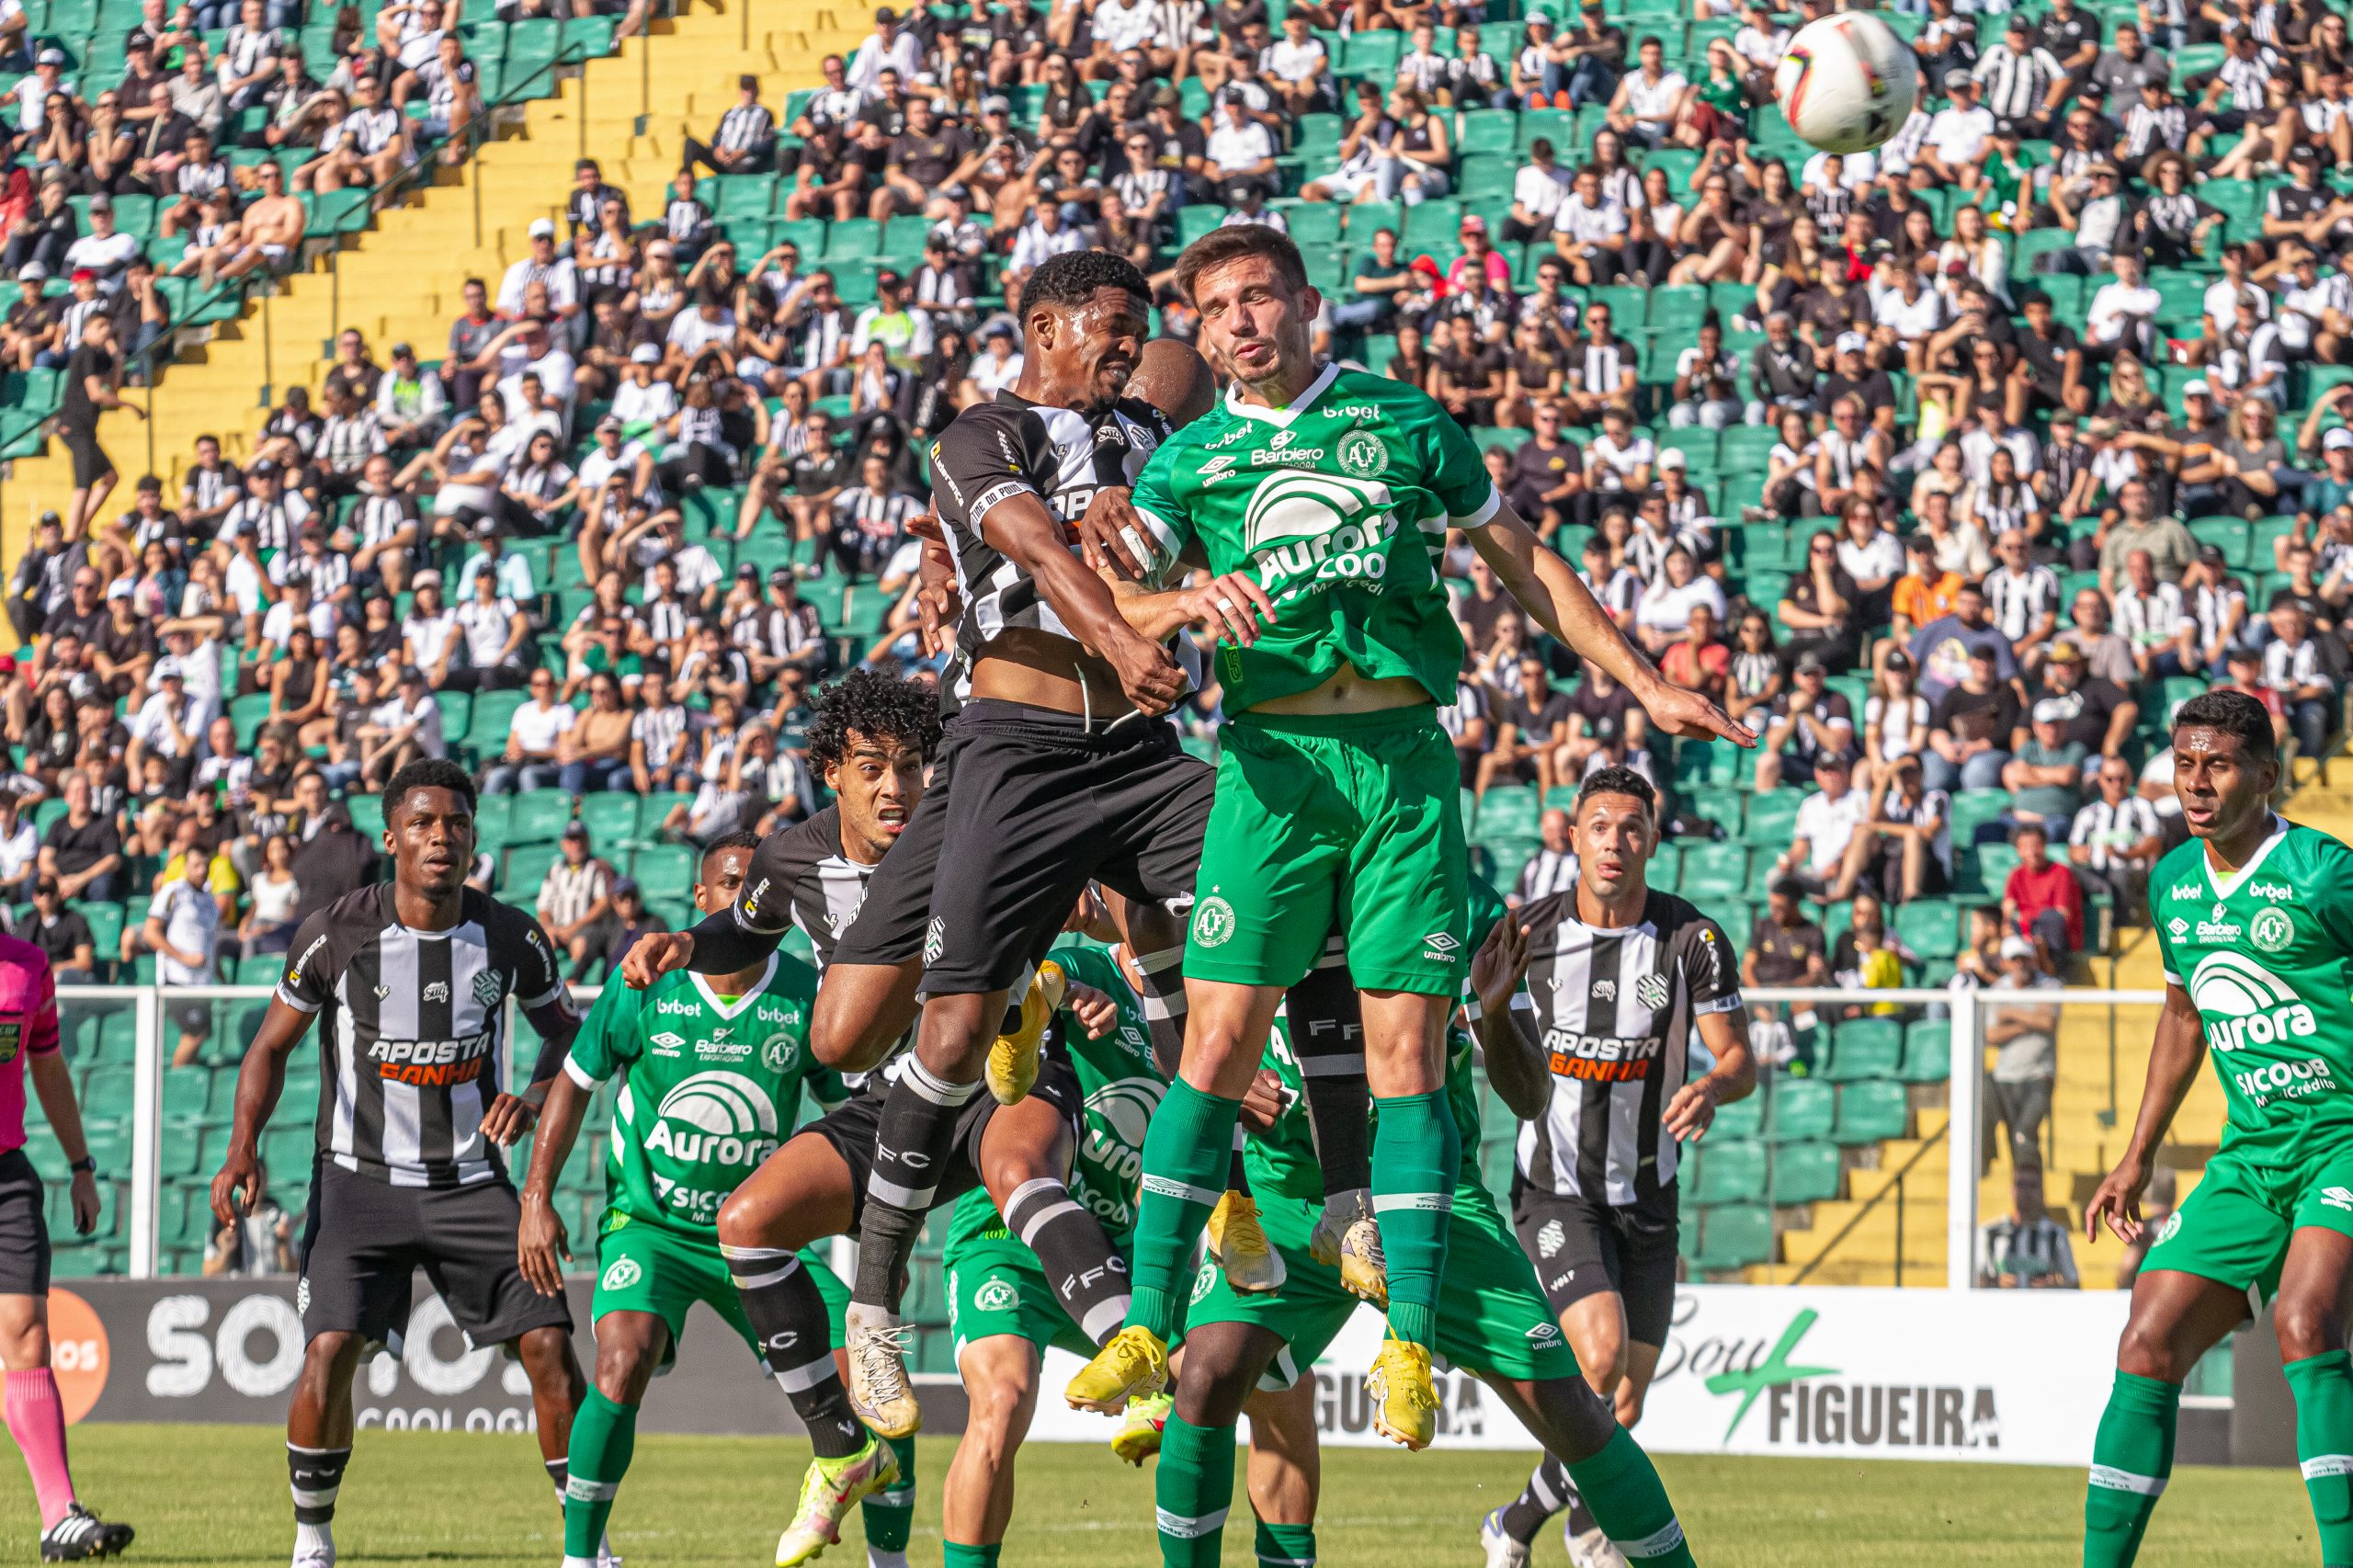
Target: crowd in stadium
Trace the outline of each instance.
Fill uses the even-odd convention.
[[[1565,820],[1540,804],[1596,767],[1627,763],[1669,791],[1687,885],[1758,905],[1746,964],[1752,983],[2000,978],[2009,940],[2055,975],[2132,910],[2167,827],[2165,712],[2211,682],[2255,693],[2302,754],[2324,754],[2340,725],[2341,608],[2353,585],[2353,199],[2328,182],[2353,166],[2343,21],[2311,6],[2256,4],[1898,15],[1924,64],[1922,105],[1885,147],[1842,159],[1795,143],[1770,108],[1769,74],[1797,16],[1703,4],[1699,19],[1410,4],[1008,4],[890,13],[820,88],[771,107],[751,76],[650,212],[583,161],[504,277],[470,280],[445,343],[377,344],[347,330],[323,385],[288,388],[229,459],[214,437],[91,486],[12,563],[8,612],[25,645],[0,671],[14,787],[0,794],[0,887],[40,910],[28,928],[77,974],[153,952],[166,981],[239,973],[366,862],[371,790],[411,757],[459,754],[497,798],[581,793],[527,865],[485,854],[482,882],[537,909],[589,979],[678,902],[615,872],[622,845],[694,845],[798,819],[822,801],[798,745],[811,686],[859,663],[926,670],[914,596],[929,436],[1019,376],[1019,284],[1043,257],[1089,246],[1126,252],[1154,278],[1163,334],[1196,329],[1171,271],[1180,244],[1222,222],[1285,227],[1324,290],[1327,350],[1424,387],[1476,436],[1498,484],[1676,681],[1712,692],[1765,736],[1756,755],[1654,743],[1629,696],[1534,634],[1466,548],[1449,559],[1469,653],[1449,719],[1487,871],[1525,898],[1567,885]],[[189,10],[150,0],[119,85],[32,54],[0,236],[24,292],[0,329],[6,363],[103,370],[85,324],[111,314],[117,345],[161,334],[145,255],[111,236],[110,199],[168,200],[198,269],[271,266],[277,164],[233,178],[224,141],[315,142],[290,184],[324,189],[460,123],[470,103],[460,37],[436,0],[391,7],[314,83],[259,0],[209,50]],[[1893,916],[1918,899],[1976,904],[1951,965],[1918,961]],[[1693,879],[1714,846],[1749,846],[1721,886]],[[1214,687],[1182,716],[1204,751],[1218,724]]]

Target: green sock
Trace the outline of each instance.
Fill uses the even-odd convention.
[[[1313,1568],[1316,1561],[1316,1547],[1313,1525],[1269,1524],[1262,1520],[1256,1524],[1255,1540],[1256,1558],[1262,1568]]]
[[[1156,1514],[1164,1568],[1215,1568],[1221,1560],[1222,1532],[1233,1498],[1236,1431],[1235,1426],[1197,1427],[1172,1413],[1165,1422],[1155,1477]],[[1212,1145],[1222,1162],[1226,1145]]]
[[[943,1568],[996,1568],[1002,1548],[1000,1544],[972,1545],[949,1541],[944,1543]]]
[[[592,1560],[597,1556],[620,1483],[630,1464],[633,1452],[638,1407],[613,1403],[592,1384],[585,1391],[570,1432],[567,1459],[567,1485],[563,1510],[565,1554]]]
[[[1390,1300],[1387,1321],[1392,1337],[1427,1348],[1434,1347],[1439,1285],[1447,1251],[1447,1231],[1461,1154],[1460,1134],[1444,1094],[1431,1094],[1375,1098],[1377,1115],[1370,1160],[1371,1194],[1385,1257]]]
[[[2353,1566],[2353,1371],[2348,1371],[2348,1354],[2342,1350],[2284,1364],[2283,1370],[2295,1396],[2297,1450],[2318,1528],[2322,1562],[2331,1568]]]
[[[2134,1561],[2149,1518],[2166,1484],[2172,1464],[2180,1386],[2118,1371],[2097,1432],[2086,1502],[2085,1568],[2126,1568]]]
[[[1631,1564],[1654,1563],[1669,1568],[1693,1568],[1693,1560],[1665,1490],[1649,1458],[1621,1426],[1597,1454],[1566,1467],[1597,1525]]]
[[[890,1491],[873,1494],[860,1504],[868,1547],[881,1551],[904,1551],[910,1537],[915,1493],[915,1447],[914,1437],[883,1439],[899,1461],[899,1480]]]
[[[1172,1337],[1190,1292],[1182,1272],[1223,1189],[1241,1101],[1203,1094],[1180,1079],[1173,1083],[1149,1123],[1142,1153],[1142,1199],[1135,1231],[1131,1271],[1132,1299],[1127,1324],[1148,1329],[1165,1342]]]

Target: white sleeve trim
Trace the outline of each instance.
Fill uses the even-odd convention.
[[[579,1086],[592,1091],[601,1084],[602,1080],[590,1073],[582,1065],[575,1055],[568,1053],[563,1062],[563,1068],[566,1075]]]
[[[319,1006],[299,998],[289,993],[282,983],[274,988],[273,995],[274,999],[291,1008],[307,1016],[316,1015],[321,1009]]]
[[[1739,993],[1735,991],[1726,996],[1711,1001],[1695,1003],[1693,1010],[1696,1017],[1737,1011],[1743,1007],[1744,1002]]]
[[[2169,969],[2165,969],[2163,972],[2163,977],[2169,985],[2181,986],[2185,984],[2183,977]]]
[[[1483,528],[1495,517],[1502,506],[1504,498],[1491,482],[1484,500],[1472,514],[1452,516],[1450,519],[1454,526],[1465,528]]]
[[[567,988],[560,979],[551,990],[535,997],[517,997],[517,1005],[527,1010],[536,1009],[567,994]]]

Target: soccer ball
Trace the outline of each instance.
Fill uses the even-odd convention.
[[[1845,154],[1866,151],[1886,142],[1906,120],[1918,97],[1918,67],[1912,51],[1885,23],[1868,12],[1847,12],[1821,17],[1797,31],[1776,72],[1776,93],[1782,113],[1800,138],[1820,150]]]

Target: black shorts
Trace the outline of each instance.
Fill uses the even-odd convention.
[[[925,928],[929,917],[931,891],[939,860],[953,757],[944,747],[935,759],[926,791],[898,838],[893,841],[869,881],[867,892],[850,927],[840,935],[828,965],[860,964],[894,967],[917,960],[922,952]]]
[[[937,857],[921,949],[926,994],[980,994],[1007,988],[1050,947],[1088,882],[1098,881],[1133,901],[1181,906],[1191,899],[1214,788],[1214,769],[1182,751],[1172,725],[1144,717],[1089,725],[1077,716],[1016,703],[984,699],[969,702],[950,723],[940,753],[951,765],[953,782],[941,795],[940,842],[956,852]],[[893,871],[896,846],[877,872],[868,904]]]
[[[59,437],[71,456],[74,488],[90,489],[99,479],[116,473],[114,464],[97,442],[95,435],[61,430]]]
[[[49,1291],[51,1267],[51,1249],[44,1213],[45,1186],[21,1147],[0,1153],[0,1295],[45,1296]]]
[[[298,1302],[307,1339],[323,1333],[356,1332],[368,1343],[397,1348],[407,1324],[415,1271],[421,1267],[472,1346],[505,1344],[532,1328],[573,1326],[565,1298],[540,1296],[523,1278],[517,1260],[520,1206],[516,1190],[503,1178],[452,1188],[402,1187],[354,1172],[323,1157],[314,1165],[312,1199],[301,1245]]]
[[[1522,1248],[1535,1265],[1539,1281],[1555,1314],[1588,1296],[1611,1291],[1621,1297],[1630,1342],[1663,1347],[1670,1324],[1677,1273],[1678,1220],[1673,1188],[1638,1205],[1618,1206],[1519,1187],[1514,1193],[1513,1221]]]
[[[824,1137],[850,1168],[853,1211],[848,1233],[855,1234],[860,1226],[883,1105],[891,1089],[890,1080],[878,1072],[849,1099],[801,1130]],[[981,1146],[987,1127],[1000,1107],[992,1096],[983,1091],[958,1116],[952,1145],[939,1185],[935,1188],[934,1210],[948,1206],[966,1192],[983,1185],[981,1174]],[[1047,1100],[1063,1118],[1075,1147],[1081,1135],[1085,1096],[1073,1068],[1059,1057],[1048,1056],[1029,1097]]]

